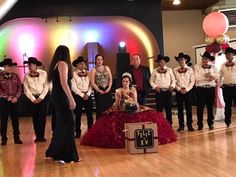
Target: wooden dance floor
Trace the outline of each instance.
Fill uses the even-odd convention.
[[[47,118],[47,128],[46,132],[47,142],[35,144],[33,141],[34,137],[32,122],[30,118],[20,118],[20,122],[21,138],[25,144],[21,145],[13,144],[12,129],[9,121],[8,136],[8,145],[0,147],[0,177],[89,177],[236,177],[236,115],[234,111],[233,124],[227,129],[223,121],[215,122],[215,130],[209,131],[206,123],[203,131],[199,131],[178,133],[178,142],[159,146],[159,153],[131,155],[124,149],[107,149],[92,147],[80,146],[80,140],[76,140],[78,149],[82,162],[64,165],[49,159],[45,159],[45,151],[50,141],[51,136],[50,117]],[[173,114],[174,124],[175,131],[177,127],[177,115]],[[196,111],[194,111],[194,128],[197,129],[196,120]],[[86,130],[86,118],[83,116],[83,130]]]

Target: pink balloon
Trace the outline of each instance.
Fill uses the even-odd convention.
[[[229,23],[228,19],[227,18],[223,13],[217,12],[213,12],[209,14],[204,18],[203,25],[203,29],[205,33],[209,36],[214,37],[216,37],[222,34],[225,34],[228,29]]]

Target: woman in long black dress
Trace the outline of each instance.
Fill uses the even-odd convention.
[[[66,46],[58,46],[54,54],[49,70],[48,77],[48,82],[52,81],[53,85],[51,97],[52,103],[55,110],[56,118],[56,123],[51,142],[46,152],[46,157],[50,157],[56,160],[67,163],[70,162],[78,162],[79,158],[76,147],[74,137],[74,123],[73,114],[72,110],[75,109],[76,105],[70,90],[70,81],[72,77],[72,67],[70,61],[70,55],[69,50]]]

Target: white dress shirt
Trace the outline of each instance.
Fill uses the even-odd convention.
[[[176,90],[180,91],[182,89],[180,88],[185,88],[187,92],[192,89],[195,83],[195,78],[194,74],[193,69],[187,66],[184,66],[183,71],[181,66],[179,66],[175,68],[174,71],[175,76],[176,80]]]
[[[85,77],[83,76],[81,77],[77,74],[80,72],[86,72],[86,73],[89,71],[82,71],[77,69],[77,70],[73,72],[73,77],[71,81],[72,85],[72,90],[73,92],[81,97],[84,97],[85,94],[89,96],[91,95],[92,91],[92,89],[89,76],[88,75],[87,73]]]
[[[230,84],[236,84],[236,63],[234,60],[233,62],[233,66],[231,66],[227,67],[226,64],[228,62],[226,62],[221,65],[220,72],[220,85],[227,84],[225,85]]]
[[[35,71],[39,73],[39,76],[37,77],[31,77],[30,75],[30,71],[25,75],[23,83],[24,88],[24,92],[27,97],[33,102],[35,99],[36,101],[35,95],[36,95],[43,100],[47,94],[49,89],[47,79],[47,75],[46,71],[39,69],[38,69]]]
[[[166,70],[166,73],[160,73],[157,71],[161,68],[159,67],[155,68],[151,75],[150,80],[150,84],[154,90],[156,87],[161,88],[169,88],[170,86],[174,88],[176,83],[174,75],[172,69],[167,67],[168,66],[164,66],[164,70]]]
[[[216,83],[217,78],[218,80],[219,75],[217,69],[214,65],[210,65],[210,68],[208,69],[204,69],[201,64],[196,64],[194,67],[195,79],[196,81],[195,85],[198,87],[206,86],[210,86],[215,87]],[[214,77],[214,80],[210,81],[206,80],[205,74],[206,74],[209,73]]]

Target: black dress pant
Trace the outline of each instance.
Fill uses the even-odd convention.
[[[203,117],[204,105],[208,106],[207,107],[207,120],[208,126],[212,126],[213,124],[214,119],[213,110],[213,106],[215,98],[215,87],[206,88],[202,87],[198,87],[196,88],[197,104],[197,115],[198,123],[197,121],[198,127],[203,127]]]
[[[225,86],[223,89],[223,96],[225,104],[225,122],[227,125],[231,124],[232,108],[232,102],[233,100],[235,105],[236,103],[236,86]]]
[[[18,113],[17,107],[17,103],[14,103],[10,102],[3,98],[0,98],[0,108],[1,126],[1,132],[2,140],[5,141],[7,140],[7,132],[8,116],[10,115],[12,122],[13,132],[14,138],[15,140],[19,139],[19,134],[20,134],[19,130]]]
[[[184,113],[183,109],[185,104],[186,113],[187,123],[187,127],[192,127],[192,121],[193,123],[192,118],[192,92],[190,91],[185,94],[180,93],[182,92],[176,91],[176,98],[178,114],[179,126],[183,128],[185,126],[184,123]]]
[[[167,119],[170,125],[172,125],[173,121],[172,123],[172,114],[171,110],[172,106],[172,92],[168,91],[161,91],[159,94],[157,91],[155,98],[156,96],[156,107],[157,111],[162,112],[164,107],[165,110]]]
[[[92,127],[93,123],[92,106],[92,98],[93,97],[89,96],[88,100],[84,100],[83,98],[78,95],[74,95],[74,97],[76,104],[76,108],[74,112],[75,112],[76,129],[76,131],[75,129],[77,135],[81,135],[81,122],[82,108],[84,107],[87,118],[87,125],[88,129]]]
[[[33,125],[35,134],[37,139],[43,139],[45,136],[45,128],[46,122],[47,106],[47,97],[45,97],[40,103],[36,104],[30,101],[30,108],[32,109]]]
[[[146,96],[144,92],[145,91],[139,92],[138,90],[137,95],[137,99],[139,104],[141,105],[145,105],[146,103]]]

